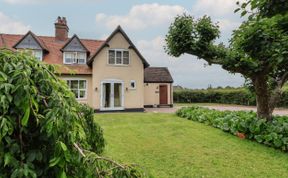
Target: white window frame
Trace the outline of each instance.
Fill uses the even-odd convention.
[[[109,110],[113,111],[122,110],[126,109],[124,107],[125,100],[124,91],[124,82],[123,80],[115,79],[106,79],[101,81],[100,102],[100,110],[102,111]],[[115,107],[113,106],[114,104],[114,98],[113,100],[114,94],[114,90],[110,90],[112,91],[112,95],[110,95],[110,98],[112,107],[107,107],[107,108],[103,106],[104,102],[103,104],[103,96],[104,98],[103,94],[104,86],[103,88],[104,83],[109,83],[111,84],[111,88],[114,88],[114,84],[117,83],[121,83],[122,87],[121,98],[121,105],[123,106],[119,107]]]
[[[133,90],[136,90],[137,86],[136,81],[135,80],[131,80],[129,84],[129,88]],[[131,83],[134,83],[134,87],[131,87]]]
[[[87,99],[88,89],[88,81],[86,79],[76,78],[65,78],[64,81],[65,79],[66,83],[70,81],[70,82],[71,83],[71,81],[78,81],[78,86],[77,90],[78,96],[76,96],[74,97],[78,100],[85,100]],[[85,81],[86,83],[86,88],[84,89],[79,89],[79,81]],[[81,98],[77,98],[80,96],[80,91],[85,91],[85,97]],[[70,90],[72,91],[71,88],[71,84],[70,84],[67,84]]]
[[[130,60],[131,56],[130,55],[130,51],[126,49],[108,49],[107,54],[108,52],[107,57],[107,63],[108,65],[123,66],[129,66],[130,64]],[[115,59],[114,64],[110,64],[109,61],[109,52],[111,51],[115,51],[115,57],[114,55]],[[117,64],[117,60],[116,55],[117,57],[117,52],[121,51],[119,52],[121,52],[121,64]],[[124,51],[127,52],[128,52],[128,64],[124,64],[124,58],[123,54],[124,56]]]
[[[67,51],[65,52],[64,50],[63,55],[63,64],[71,64],[69,65],[74,64],[86,64],[87,60],[87,53],[85,52],[69,51]],[[74,54],[76,57],[73,62],[66,62],[66,59],[65,61],[67,53],[74,53]],[[85,57],[84,58],[85,62],[84,60],[84,63],[79,63],[78,54],[81,54],[79,53],[84,54]]]
[[[26,48],[28,49],[17,49],[18,51],[22,51],[26,52],[31,53],[32,57],[33,56],[40,61],[44,60],[43,59],[43,50],[39,49],[30,49]],[[40,52],[41,56],[40,54],[40,58],[36,58],[38,57],[35,55],[36,50],[38,52]]]
[[[39,50],[34,49],[30,50],[32,51],[32,55],[40,61],[44,60],[43,59],[43,50]],[[39,56],[41,58],[37,58],[39,57],[34,54],[36,53],[34,52],[40,52],[40,56]]]

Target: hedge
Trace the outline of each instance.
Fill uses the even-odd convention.
[[[288,150],[288,116],[273,116],[273,122],[268,122],[263,119],[258,119],[255,112],[239,111],[221,111],[213,110],[205,108],[197,107],[189,107],[185,108],[182,108],[175,113],[180,117],[206,124],[230,133],[237,136],[241,138],[246,138],[257,142],[263,144],[279,149],[286,151]]]
[[[214,103],[231,104],[244,105],[251,106],[255,106],[256,102],[255,95],[248,90],[244,88],[238,88],[236,89],[217,89],[195,90],[178,90],[174,91],[173,96],[175,104],[176,103]],[[285,90],[282,95],[280,103],[279,102],[278,107],[288,107],[288,91],[286,90]]]

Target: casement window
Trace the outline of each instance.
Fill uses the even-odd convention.
[[[64,52],[63,59],[64,57],[64,64],[86,64],[86,60],[87,56],[85,52]]]
[[[76,99],[86,99],[87,97],[87,80],[82,80],[73,79],[69,80],[65,80],[67,81],[67,85],[69,86],[71,90],[75,95]]]
[[[20,51],[24,51],[29,53],[40,61],[44,60],[43,59],[43,51],[42,50],[34,49],[17,49]]]
[[[110,51],[109,49],[108,60],[108,64],[117,65],[129,65],[130,60],[129,57],[129,52],[128,50],[118,49],[111,49]]]
[[[41,50],[31,50],[33,56],[39,60],[40,61],[42,61],[43,57],[43,51]]]

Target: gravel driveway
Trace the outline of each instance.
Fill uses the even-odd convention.
[[[214,109],[222,111],[226,110],[235,111],[242,111],[240,110],[249,111],[256,111],[256,107],[250,106],[242,106],[230,105],[232,106],[226,105],[219,105],[207,106],[203,105],[202,107],[205,107],[210,109]],[[146,108],[145,110],[146,112],[163,113],[174,113],[183,106],[175,106],[172,108]],[[275,109],[273,114],[276,115],[288,115],[288,109],[276,108],[278,109]]]

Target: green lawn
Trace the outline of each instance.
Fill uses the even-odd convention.
[[[95,120],[103,127],[107,146],[104,154],[117,160],[122,162],[139,164],[147,169],[149,173],[158,178],[179,177],[214,177],[228,178],[239,177],[273,177],[277,178],[284,177],[288,177],[288,154],[264,146],[248,140],[243,140],[214,128],[198,123],[180,118],[172,114],[140,113],[116,113],[114,114],[95,114]]]

